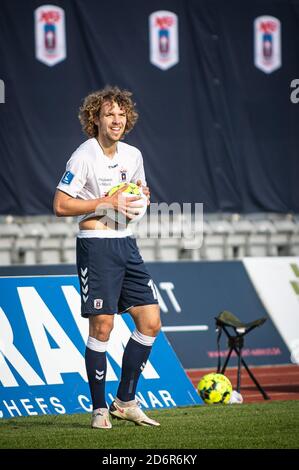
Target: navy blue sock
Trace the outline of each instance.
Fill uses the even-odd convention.
[[[135,394],[138,380],[143,369],[151,352],[152,346],[144,345],[136,341],[131,337],[128,342],[124,351],[122,366],[121,380],[118,389],[117,393],[117,397],[122,401],[130,401],[135,399]]]
[[[100,352],[92,350],[86,346],[85,357],[85,361],[90,391],[92,399],[93,409],[94,410],[98,408],[107,408],[105,397],[105,382],[107,365],[106,356],[106,352]]]

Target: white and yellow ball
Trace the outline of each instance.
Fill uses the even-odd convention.
[[[199,382],[197,387],[199,394],[203,400],[207,404],[228,404],[232,393],[232,385],[229,379],[225,375],[218,373],[211,373],[203,376]]]
[[[147,209],[147,197],[142,193],[142,188],[133,183],[121,183],[113,187],[112,187],[108,193],[108,196],[112,196],[116,191],[128,184],[128,186],[125,190],[120,193],[122,196],[127,197],[141,196],[141,199],[136,201],[132,201],[132,204],[138,206],[142,204],[142,207],[136,207],[136,214],[132,220],[126,217],[121,213],[113,209],[107,209],[106,213],[109,218],[115,221],[120,224],[124,225],[128,225],[130,223],[135,223],[141,220],[142,217],[144,216]]]

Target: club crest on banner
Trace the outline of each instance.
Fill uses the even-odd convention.
[[[271,73],[281,67],[281,30],[280,21],[276,18],[272,16],[260,16],[255,19],[254,24],[254,62],[256,67],[266,73]]]
[[[166,70],[178,63],[179,61],[178,32],[178,19],[176,14],[172,12],[161,10],[152,13],[149,17],[150,52],[150,62],[154,65],[163,70]]]
[[[65,22],[64,10],[61,8],[54,5],[42,5],[36,9],[34,13],[35,21],[35,55],[38,60],[49,66],[53,66],[62,61],[66,58]]]

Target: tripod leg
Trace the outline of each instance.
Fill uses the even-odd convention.
[[[224,364],[220,373],[223,374],[224,374],[225,371],[229,360],[232,353],[233,348],[230,348],[229,352],[224,363]]]
[[[241,365],[242,355],[242,348],[239,348],[238,355],[238,364],[237,381],[237,392],[240,393],[241,383]],[[236,352],[236,349],[235,350]]]
[[[241,361],[250,377],[255,384],[258,389],[262,395],[265,400],[269,400],[270,398],[267,394],[263,389],[253,374],[248,367],[246,363],[242,357],[241,360]],[[237,354],[238,354],[238,351],[235,349],[237,348],[233,348]]]

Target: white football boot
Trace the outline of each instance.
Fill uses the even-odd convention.
[[[160,423],[148,417],[140,408],[136,402],[131,406],[123,407],[119,405],[116,401],[112,401],[114,402],[110,406],[109,411],[113,418],[130,421],[134,422],[135,425],[144,426],[160,426]]]
[[[92,412],[92,416],[91,427],[95,429],[108,429],[112,428],[112,425],[110,421],[109,410],[105,408],[101,408],[97,409]]]

